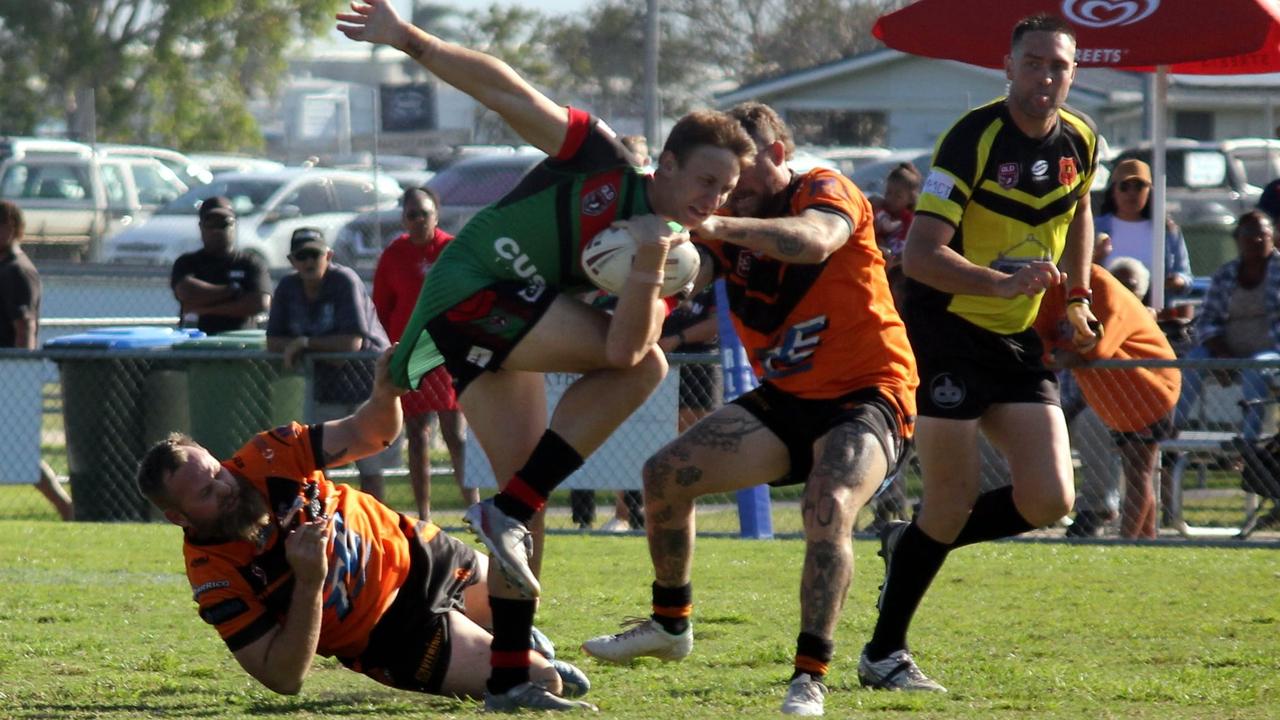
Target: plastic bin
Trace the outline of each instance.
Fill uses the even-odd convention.
[[[282,372],[279,360],[261,358],[193,358],[182,359],[187,369],[187,386],[191,436],[218,458],[228,458],[256,433],[302,418],[306,379],[301,374]],[[183,342],[173,346],[176,353],[191,351],[266,351],[265,330],[239,330]]]
[[[152,327],[103,328],[85,333],[57,338],[45,344],[46,349],[75,351],[64,356],[54,355],[59,368],[69,472],[74,494],[75,519],[83,521],[142,521],[150,518],[150,505],[136,490],[135,476],[138,463],[148,446],[164,437],[168,431],[185,429],[185,376],[163,351],[180,341],[203,335],[200,331]]]

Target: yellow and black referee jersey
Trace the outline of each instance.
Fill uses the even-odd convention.
[[[916,213],[938,218],[957,228],[949,247],[973,263],[1009,273],[1034,260],[1050,260],[1056,263],[1063,253],[1068,228],[1075,214],[1078,199],[1089,191],[1097,163],[1096,127],[1088,117],[1066,106],[1059,111],[1056,127],[1042,139],[1029,138],[1016,127],[1003,98],[972,110],[958,120],[937,142],[932,165],[917,204]],[[1023,331],[1033,324],[1041,297],[1005,299],[1000,297],[947,294],[914,281],[908,285],[908,301],[921,311],[946,310],[995,333],[1009,335]]]

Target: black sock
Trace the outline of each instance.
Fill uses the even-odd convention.
[[[530,634],[536,607],[536,600],[498,598],[489,596],[493,619],[493,635],[491,643],[491,672],[486,685],[489,692],[496,694],[502,693],[529,680],[530,653],[531,649]]]
[[[1013,487],[1009,485],[981,494],[976,501],[968,520],[951,547],[955,548],[986,541],[1015,536],[1036,528],[1026,521],[1017,509],[1013,499]]]
[[[871,640],[864,650],[870,660],[881,660],[893,652],[907,647],[906,638],[909,625],[920,602],[945,560],[950,547],[929,537],[913,521],[903,532],[894,549],[890,566],[886,569],[885,584],[881,608]]]
[[[652,586],[653,610],[652,619],[660,625],[670,634],[682,634],[689,626],[689,620],[692,610],[692,588],[691,583],[678,587],[672,588],[661,586],[655,582]]]
[[[801,631],[797,638],[796,652],[792,680],[802,673],[810,675],[813,680],[819,681],[823,680],[828,671],[828,667],[834,654],[834,641]]]
[[[584,458],[559,435],[549,429],[544,434],[523,467],[510,479],[506,486],[495,498],[495,505],[507,515],[526,523],[545,506],[548,495],[555,487],[583,464]]]

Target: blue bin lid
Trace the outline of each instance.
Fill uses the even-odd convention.
[[[151,326],[131,326],[93,329],[87,332],[55,338],[44,344],[46,348],[140,349],[155,348],[166,348],[177,342],[205,336],[201,330],[187,328],[181,329]]]

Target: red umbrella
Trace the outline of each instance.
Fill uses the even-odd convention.
[[[872,33],[888,46],[912,54],[964,62],[999,69],[1008,50],[1007,38],[1017,20],[1042,11],[1063,17],[1074,27],[1077,37],[1077,59],[1081,66],[1147,70],[1165,64],[1175,73],[1220,74],[1246,74],[1280,70],[1280,2],[1269,0],[923,0],[879,18]]]
[[[887,46],[912,54],[1001,69],[1013,26],[1024,17],[1044,11],[1062,17],[1072,25],[1077,37],[1077,60],[1080,66],[1158,72],[1152,133],[1154,190],[1152,197],[1153,217],[1165,216],[1165,103],[1163,78],[1166,72],[1227,75],[1280,71],[1280,0],[920,0],[900,10],[879,17],[871,32]],[[1153,223],[1153,258],[1160,263],[1164,255],[1163,223]],[[1152,302],[1157,308],[1163,305],[1163,283],[1152,283]]]

